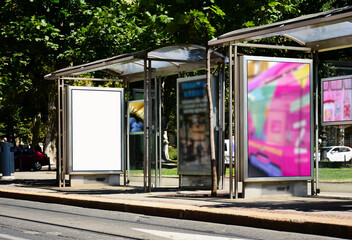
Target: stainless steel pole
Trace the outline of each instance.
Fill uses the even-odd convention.
[[[124,81],[125,103],[125,108],[127,109],[126,114],[126,126],[125,130],[126,142],[126,152],[124,170],[124,185],[128,185],[126,184],[129,183],[129,160],[130,155],[129,142],[129,120],[128,116],[129,112],[129,104],[128,106],[129,100],[129,83]]]
[[[228,131],[229,139],[229,147],[228,145],[229,151],[229,172],[230,170],[229,177],[229,189],[230,199],[233,199],[233,166],[232,159],[233,155],[232,148],[232,140],[233,136],[232,131],[233,131],[232,126],[232,113],[233,115],[232,108],[232,96],[233,88],[232,84],[233,74],[232,59],[233,61],[232,50],[232,46],[230,43],[229,48],[229,123],[228,121],[229,127]]]
[[[240,99],[240,88],[238,72],[239,68],[238,65],[237,50],[237,46],[235,46],[234,49],[234,81],[235,91],[234,89],[235,95],[234,99],[235,103],[235,132],[235,190],[234,195],[235,193],[235,199],[239,198],[238,197],[238,192],[239,172],[239,160],[240,156],[239,151],[239,131],[240,117],[239,113]],[[231,152],[232,150],[232,144],[231,146]]]
[[[147,97],[148,93],[147,88],[148,74],[147,61],[148,60],[144,59],[144,111],[145,109],[144,118],[144,149],[143,176],[144,192],[147,192],[147,179],[146,181],[147,175],[147,171],[148,145],[148,132],[147,125],[148,121],[147,117],[148,111],[148,99]]]
[[[225,144],[224,146],[225,130],[225,63],[223,63],[222,66],[222,102],[222,118],[221,122],[222,140],[221,138],[222,144],[222,150],[221,148],[222,154],[223,159],[224,161]],[[224,179],[222,180],[224,181],[226,176],[226,169],[224,166]],[[224,182],[223,183],[223,187],[224,186]]]
[[[147,120],[148,124],[148,192],[151,192],[152,188],[151,183],[151,168],[152,166],[151,161],[152,143],[152,118],[152,100],[151,91],[152,75],[151,60],[148,60],[148,91],[147,89],[148,95],[148,122]]]
[[[63,81],[59,78],[57,81],[58,89],[58,104],[57,108],[58,112],[58,144],[57,163],[57,167],[56,172],[57,170],[56,178],[57,176],[57,182],[59,187],[62,187],[61,168],[61,164],[62,158],[61,160],[62,155],[62,151],[61,130],[61,113],[62,109],[61,104],[61,81]]]
[[[66,111],[65,102],[65,96],[64,81],[62,78],[61,87],[61,105],[62,111],[61,109],[61,114],[62,120],[61,118],[62,126],[62,130],[61,128],[62,134],[62,175],[62,183],[63,187],[66,187],[66,183],[65,179],[66,173],[66,168],[67,158],[66,151],[67,147],[66,142],[66,122],[65,109]],[[71,177],[70,180],[71,182]]]
[[[223,153],[222,148],[223,150],[223,142],[222,123],[222,64],[219,63],[218,66],[217,70],[218,74],[218,84],[217,82],[218,90],[218,98],[217,109],[218,107],[217,116],[217,120],[218,146],[217,144],[218,150],[218,166],[220,171],[218,171],[221,176],[221,187],[223,190],[224,186],[224,168]]]
[[[162,105],[161,101],[162,101],[161,95],[162,79],[160,76],[158,83],[158,96],[159,102],[158,100],[159,118],[159,186],[163,185],[162,184],[162,149],[163,140],[162,121]]]
[[[158,128],[159,130],[158,117],[158,100],[157,95],[158,97],[157,87],[158,79],[156,76],[154,79],[154,102],[153,100],[155,114],[154,118],[154,122],[155,142],[154,140],[155,146],[155,185],[158,186],[159,186],[158,176],[159,174],[159,166],[158,162],[159,156],[158,151],[159,153],[158,136],[158,132],[159,134]]]
[[[315,106],[316,104],[315,111],[315,147],[316,157],[315,161],[316,165],[316,181],[315,194],[317,195],[319,192],[319,170],[318,147],[319,127],[319,122],[318,109],[319,103],[318,99],[319,91],[319,85],[318,66],[319,64],[318,51],[315,51],[313,55],[314,57],[314,65],[313,63],[314,69],[313,73],[314,71],[315,87]]]

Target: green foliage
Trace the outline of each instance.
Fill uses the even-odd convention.
[[[168,41],[169,36],[164,29],[170,18],[162,12],[149,14],[145,8],[141,7],[139,1],[85,1],[57,0],[33,1],[18,0],[10,1],[6,0],[0,3],[0,62],[0,135],[7,135],[10,141],[19,138],[27,142],[30,140],[33,129],[35,117],[39,113],[45,123],[47,116],[48,94],[55,94],[55,83],[43,80],[43,76],[55,70],[74,64],[79,64],[128,52],[137,51],[163,44]],[[118,83],[100,83],[97,85],[113,86],[122,86]],[[83,85],[93,83],[77,83]]]
[[[176,130],[177,126],[176,112],[177,110],[176,105],[176,77],[168,77],[165,81],[163,86],[163,99],[162,97],[163,105],[163,109],[162,107],[163,113],[162,112],[163,120],[163,126],[168,133],[171,133],[175,135],[177,134]]]
[[[162,168],[162,176],[178,176],[177,169],[177,167],[173,168]],[[143,170],[130,170],[130,175],[133,176],[143,176]],[[152,170],[152,176],[155,176],[155,170]]]
[[[166,44],[179,43],[192,43],[205,45],[207,41],[221,34],[237,29],[261,25],[291,18],[302,15],[349,5],[349,0],[239,0],[235,1],[227,0],[206,0],[200,1],[178,0],[55,0],[1,0],[0,6],[0,135],[6,135],[12,142],[16,137],[30,142],[34,131],[34,122],[40,117],[41,124],[39,138],[45,138],[45,124],[48,118],[48,96],[55,94],[56,88],[54,83],[43,79],[44,75],[59,69],[121,54],[153,48]],[[170,106],[177,106],[170,102],[165,112],[169,125],[168,130],[175,130],[175,108]],[[79,85],[120,86],[119,83],[94,83],[82,81]],[[170,85],[166,84],[165,89],[169,89],[171,99],[176,90]],[[342,54],[340,52],[335,55],[345,57],[351,52]],[[258,52],[264,55],[268,52]],[[97,76],[104,78],[105,74]],[[288,40],[276,39],[283,42]],[[89,74],[85,76],[94,76]]]
[[[169,156],[170,160],[177,160],[177,148],[173,147],[169,147],[168,151],[169,149]]]
[[[351,183],[352,181],[352,167],[348,167],[350,168],[319,168],[319,181],[324,182],[346,182]]]

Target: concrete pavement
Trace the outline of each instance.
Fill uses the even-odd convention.
[[[85,207],[129,212],[150,215],[204,221],[272,229],[337,237],[352,239],[352,193],[323,193],[317,196],[297,197],[284,197],[272,199],[229,199],[228,189],[219,190],[219,197],[210,197],[210,191],[190,190],[186,191],[173,187],[155,189],[150,193],[144,193],[141,186],[100,186],[59,188],[55,186],[55,172],[45,171],[38,172],[15,172],[15,180],[10,181],[0,180],[0,197],[4,197],[63,204]]]

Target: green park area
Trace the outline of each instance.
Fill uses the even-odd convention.
[[[352,183],[352,167],[347,167],[349,168],[320,168],[319,171],[319,181],[322,182],[334,182],[338,183],[339,182]],[[165,167],[162,170],[162,175],[165,176],[177,176],[177,166],[169,168]],[[133,170],[132,169],[131,174],[136,175],[143,175],[143,170]],[[229,176],[229,170],[227,167],[226,172],[226,176]]]
[[[352,166],[348,166],[350,167],[334,168],[319,168],[319,181],[322,182],[343,182],[352,183]]]
[[[339,182],[352,183],[352,164],[342,164],[344,165],[333,167],[335,166],[325,167],[320,167],[319,170],[319,181],[322,182],[334,182],[338,183]],[[171,164],[165,164],[163,165],[162,174],[164,176],[177,176],[177,148],[171,147],[169,147],[169,156],[172,162]],[[143,170],[133,170],[132,169],[131,174],[136,175],[143,175]],[[229,176],[229,168],[226,168],[226,176]],[[314,168],[314,176],[316,175],[316,171]]]

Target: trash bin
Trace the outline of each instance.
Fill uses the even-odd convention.
[[[14,173],[14,154],[15,153],[11,152],[11,147],[13,147],[13,144],[8,142],[1,142],[0,145],[0,158],[1,168],[2,178],[7,178],[7,179],[11,178],[11,174]]]

